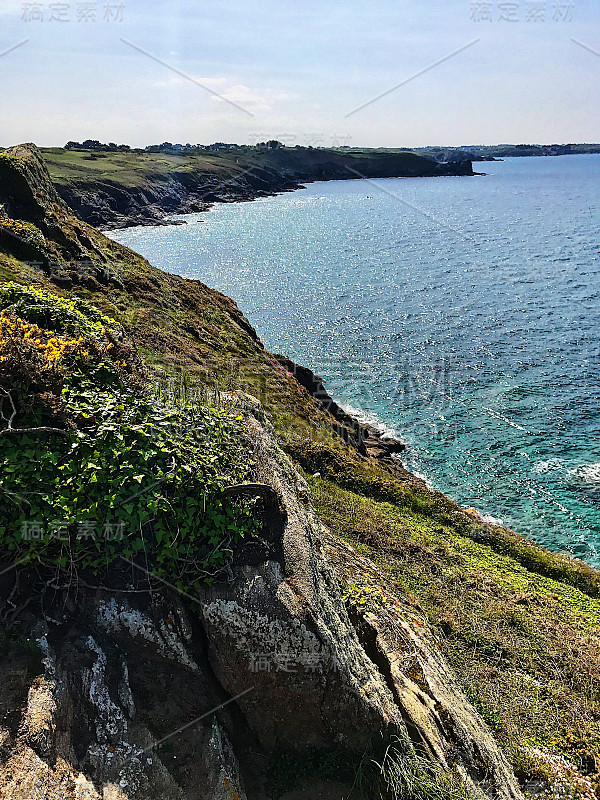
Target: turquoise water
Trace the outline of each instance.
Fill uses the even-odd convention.
[[[350,181],[312,184],[296,192],[247,203],[217,205],[209,213],[186,216],[187,226],[129,229],[112,234],[165,270],[204,281],[235,299],[271,351],[282,352],[324,376],[332,396],[392,429],[410,446],[404,463],[464,506],[473,507],[553,549],[568,551],[600,567],[600,236],[600,155],[527,158],[475,165],[488,174],[483,177]]]

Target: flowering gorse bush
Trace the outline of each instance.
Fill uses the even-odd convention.
[[[5,233],[13,236],[28,244],[32,245],[38,248],[43,247],[45,240],[43,235],[36,226],[31,223],[13,219],[9,217],[0,217],[0,233]]]
[[[48,331],[43,330],[39,326],[27,322],[17,317],[13,317],[4,311],[0,311],[0,361],[8,361],[12,342],[20,341],[23,346],[27,345],[31,346],[31,352],[36,349],[47,363],[46,369],[50,369],[66,354],[77,350],[84,342],[83,335],[77,338],[59,337]]]

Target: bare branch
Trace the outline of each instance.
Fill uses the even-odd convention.
[[[67,436],[68,432],[63,429],[46,426],[38,426],[40,427],[24,428],[8,428],[0,431],[0,437],[11,434],[48,433],[63,436]]]
[[[0,403],[0,415],[3,421],[7,422],[7,427],[0,431],[0,437],[11,434],[44,433],[48,433],[56,435],[67,436],[66,430],[49,426],[42,426],[27,428],[14,428],[12,424],[17,413],[16,407],[12,396],[10,392],[2,387],[0,387],[0,392],[4,397],[8,398],[11,408],[10,416],[7,418],[4,414]]]

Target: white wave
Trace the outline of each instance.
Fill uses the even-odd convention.
[[[427,488],[432,491],[436,490],[430,479],[424,474],[413,468],[410,464],[403,463],[399,455],[393,455],[392,458],[397,458],[410,473],[424,482]]]
[[[379,431],[383,438],[392,438],[403,441],[401,434],[395,429],[389,426],[378,417],[371,412],[366,412],[356,408],[348,404],[338,403],[344,412],[355,418],[362,424],[369,425]]]
[[[548,460],[536,462],[532,469],[535,474],[544,474],[555,470],[562,469],[564,463],[561,459],[557,458],[553,458]]]
[[[364,411],[348,404],[344,404],[336,401],[345,412],[357,419],[360,423],[369,425],[379,431],[383,438],[392,438],[405,443],[410,451],[410,443],[406,441],[406,437],[396,429],[389,426],[373,413]],[[412,466],[410,456],[408,453],[396,454],[392,454],[392,458],[397,460],[413,475],[423,481],[430,490],[434,491],[435,487],[429,478],[424,474],[418,471]]]
[[[361,423],[370,425],[380,431],[383,437],[391,437],[402,441],[406,441],[404,437],[395,429],[389,426],[373,413],[364,411],[348,404],[337,403],[347,413],[357,419]],[[427,475],[416,470],[410,463],[410,456],[407,461],[399,454],[392,457],[397,458],[414,476],[422,480],[430,490],[435,491],[435,487]],[[504,526],[503,520],[488,514],[477,512],[479,519],[484,523],[502,527]]]
[[[497,526],[502,527],[504,524],[502,520],[491,515],[482,513],[476,509],[472,507],[465,508],[462,510],[464,510],[479,521],[483,523],[489,524]]]
[[[502,519],[496,518],[490,515],[486,514],[481,514],[481,517],[484,523],[490,524],[501,527],[504,525]]]
[[[584,486],[592,486],[600,484],[600,462],[587,465],[581,465],[573,469],[568,472],[569,477],[572,482]]]

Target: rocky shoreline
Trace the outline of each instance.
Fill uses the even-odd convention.
[[[138,189],[126,189],[111,182],[99,183],[92,187],[58,187],[59,194],[82,220],[102,230],[111,230],[135,226],[163,226],[185,223],[171,219],[172,215],[202,212],[209,210],[214,203],[242,202],[301,188],[301,184],[295,181],[278,180],[261,178],[252,183],[241,180],[228,186],[217,180],[209,180],[196,187],[187,185],[173,176],[165,181],[151,182]]]
[[[396,476],[415,485],[426,488],[426,482],[409,472],[395,456],[407,450],[405,443],[360,420],[343,409],[331,396],[326,389],[322,378],[307,368],[280,354],[274,354],[275,359],[287,370],[318,404],[322,409],[334,418],[334,428],[342,440],[357,450],[362,456],[379,461]]]

